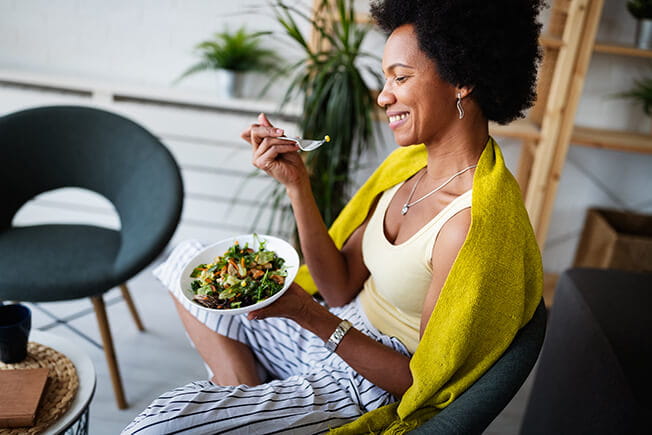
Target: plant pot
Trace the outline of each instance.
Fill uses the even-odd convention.
[[[649,50],[652,49],[652,19],[637,19],[636,40],[636,46],[641,49],[645,49]]]
[[[242,93],[243,72],[221,69],[216,71],[217,73],[218,86],[219,94],[227,98],[240,98]]]

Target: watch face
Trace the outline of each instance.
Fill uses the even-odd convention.
[[[344,319],[337,327],[325,345],[329,351],[334,352],[337,347],[345,335],[352,326],[350,322]]]

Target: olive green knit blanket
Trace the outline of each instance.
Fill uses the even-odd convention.
[[[449,404],[479,378],[505,351],[520,328],[530,320],[542,296],[542,267],[540,254],[517,183],[506,167],[499,146],[490,138],[480,158],[474,175],[471,213],[472,221],[467,237],[449,274],[419,345],[410,362],[413,384],[398,402],[367,413],[355,421],[333,431],[336,433],[404,433],[423,423]],[[384,161],[354,196],[328,231],[339,248],[364,220],[374,200],[379,193],[408,178],[425,166],[427,156],[423,144],[397,149]],[[297,277],[297,282],[312,293],[317,289],[304,266]]]

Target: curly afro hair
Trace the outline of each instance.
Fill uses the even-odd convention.
[[[536,76],[541,54],[538,42],[541,26],[537,19],[543,0],[494,0],[490,1],[462,0],[374,0],[371,5],[371,14],[376,23],[388,34],[404,24],[414,25],[420,47],[435,63],[442,79],[456,86],[468,86],[474,88],[471,94],[488,120],[504,124],[524,116],[524,112],[533,104],[536,98]]]

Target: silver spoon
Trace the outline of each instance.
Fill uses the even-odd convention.
[[[279,136],[278,139],[288,140],[296,143],[299,148],[303,151],[312,151],[320,147],[325,143],[330,141],[330,137],[326,136],[321,140],[314,140],[298,138],[293,138],[285,136]]]

